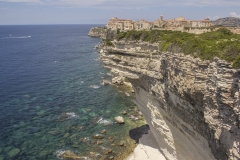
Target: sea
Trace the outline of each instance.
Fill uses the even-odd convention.
[[[78,156],[82,156],[86,159],[99,159],[103,158],[108,159],[124,159],[132,150],[135,144],[129,133],[133,129],[138,127],[145,123],[144,120],[139,120],[132,118],[138,111],[133,101],[134,95],[128,96],[116,86],[108,85],[103,85],[102,80],[111,80],[111,75],[110,70],[105,68],[100,58],[99,51],[94,49],[95,45],[100,44],[102,39],[88,36],[89,28],[102,25],[2,25],[0,28],[0,160],[49,160],[65,159],[64,154],[67,151]],[[124,116],[125,124],[119,125],[114,120],[114,116]],[[103,133],[104,139],[95,139],[91,137],[100,133],[104,130],[107,132]],[[122,111],[126,111],[128,115],[121,115]],[[106,149],[110,149],[108,153],[104,152]]]

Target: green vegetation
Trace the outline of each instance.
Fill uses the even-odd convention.
[[[104,45],[105,44],[107,46],[114,46],[114,44],[110,41],[105,41]]]
[[[187,55],[190,55],[197,58],[198,57],[204,60],[212,60],[216,56],[228,62],[233,62],[233,68],[240,68],[240,35],[234,34],[229,30],[225,28],[220,28],[219,30],[211,32],[207,32],[199,35],[183,32],[177,31],[157,30],[143,31],[139,31],[133,30],[126,32],[121,32],[117,34],[117,40],[125,39],[130,40],[139,40],[151,42],[159,42],[159,47],[160,51],[178,52],[182,52]]]
[[[117,30],[117,34],[119,34],[120,33],[120,29],[118,28]]]

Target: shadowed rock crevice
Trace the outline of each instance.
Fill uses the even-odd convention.
[[[140,138],[145,134],[147,134],[150,129],[148,125],[146,125],[148,124],[144,125],[140,127],[132,129],[129,131],[129,136],[133,139],[138,143]]]

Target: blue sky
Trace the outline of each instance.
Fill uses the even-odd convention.
[[[215,19],[223,17],[229,17],[231,16],[240,18],[240,0],[0,0],[0,25],[25,24],[104,24],[113,17],[123,18],[137,20],[144,19],[151,21],[158,19],[160,15],[164,15],[164,19],[171,19],[182,16],[188,19],[199,20],[206,18]]]

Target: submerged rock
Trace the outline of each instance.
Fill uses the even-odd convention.
[[[106,132],[105,128],[104,130],[101,131],[101,134],[105,134]]]
[[[109,159],[110,160],[114,159],[114,156],[110,156]]]
[[[97,135],[93,135],[92,138],[97,139],[103,139],[104,137],[104,135],[102,134],[95,134]]]
[[[118,116],[113,119],[119,124],[123,124],[124,122],[124,120],[122,116]]]
[[[102,146],[100,146],[103,151],[101,152],[106,155],[107,154],[112,152],[112,149],[110,148],[106,148]]]
[[[65,135],[64,133],[64,138],[71,136],[70,135],[70,133],[66,133]]]
[[[98,145],[101,145],[103,142],[99,140],[97,142]]]
[[[91,140],[90,139],[89,137],[85,137],[84,138],[83,137],[81,141],[83,142],[87,142]]]
[[[105,155],[101,157],[100,160],[106,160],[107,156]]]
[[[122,114],[125,115],[128,113],[126,111],[122,111]]]
[[[73,160],[81,160],[82,158],[81,157],[76,155],[76,154],[69,150],[68,150],[64,152],[62,156],[64,156],[62,157],[68,159]]]
[[[99,159],[101,157],[100,153],[94,152],[90,152],[90,157],[95,159]]]
[[[111,143],[115,141],[114,140],[113,137],[109,137],[109,140]]]
[[[59,133],[56,131],[49,131],[48,133],[52,135],[57,135]]]
[[[20,153],[20,149],[16,148],[12,149],[12,150],[8,152],[8,156],[11,158],[12,158],[19,154]]]
[[[119,146],[124,146],[124,142],[119,142]]]
[[[72,118],[76,118],[78,116],[73,112],[66,112],[68,113],[63,113],[58,119],[57,121],[64,121],[68,120]]]

